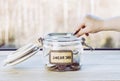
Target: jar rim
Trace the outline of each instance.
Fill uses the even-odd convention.
[[[81,41],[81,37],[77,38],[79,37],[74,36],[74,34],[72,33],[49,33],[49,34],[45,36],[44,41],[53,42],[68,42],[77,41]]]

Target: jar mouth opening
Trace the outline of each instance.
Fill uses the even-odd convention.
[[[72,33],[52,33],[48,34],[47,36],[45,36],[44,40],[50,42],[68,42],[77,41],[81,41],[81,37],[77,38],[79,37],[74,36],[74,34]]]

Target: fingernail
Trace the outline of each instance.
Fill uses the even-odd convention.
[[[89,36],[89,33],[85,33],[86,36]]]
[[[73,35],[76,35],[80,30],[80,29],[76,31]]]
[[[73,35],[75,35],[79,32],[77,30]]]
[[[84,29],[86,27],[84,26],[81,28]]]

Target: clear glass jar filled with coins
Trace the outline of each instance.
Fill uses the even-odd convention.
[[[48,70],[55,71],[75,71],[80,69],[80,55],[82,52],[83,48],[81,43],[81,39],[76,37],[73,35],[69,33],[56,34],[54,33],[52,34],[48,34],[44,39],[43,44],[44,42],[43,46],[43,50],[44,54],[43,52],[44,56],[46,65],[45,65]]]

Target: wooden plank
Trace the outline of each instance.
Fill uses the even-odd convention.
[[[86,51],[82,54],[81,59],[82,57],[81,66],[81,70],[77,71],[59,72],[57,72],[47,71],[44,67],[43,59],[40,54],[42,54],[42,52],[37,53],[37,54],[24,62],[15,66],[11,67],[2,67],[2,60],[5,59],[5,58],[8,53],[8,52],[11,53],[15,51],[8,51],[1,52],[0,50],[0,81],[69,81],[67,80],[72,81],[89,80],[101,80],[99,81],[108,80],[120,80],[120,59],[120,51],[96,51],[90,52],[92,51]]]

